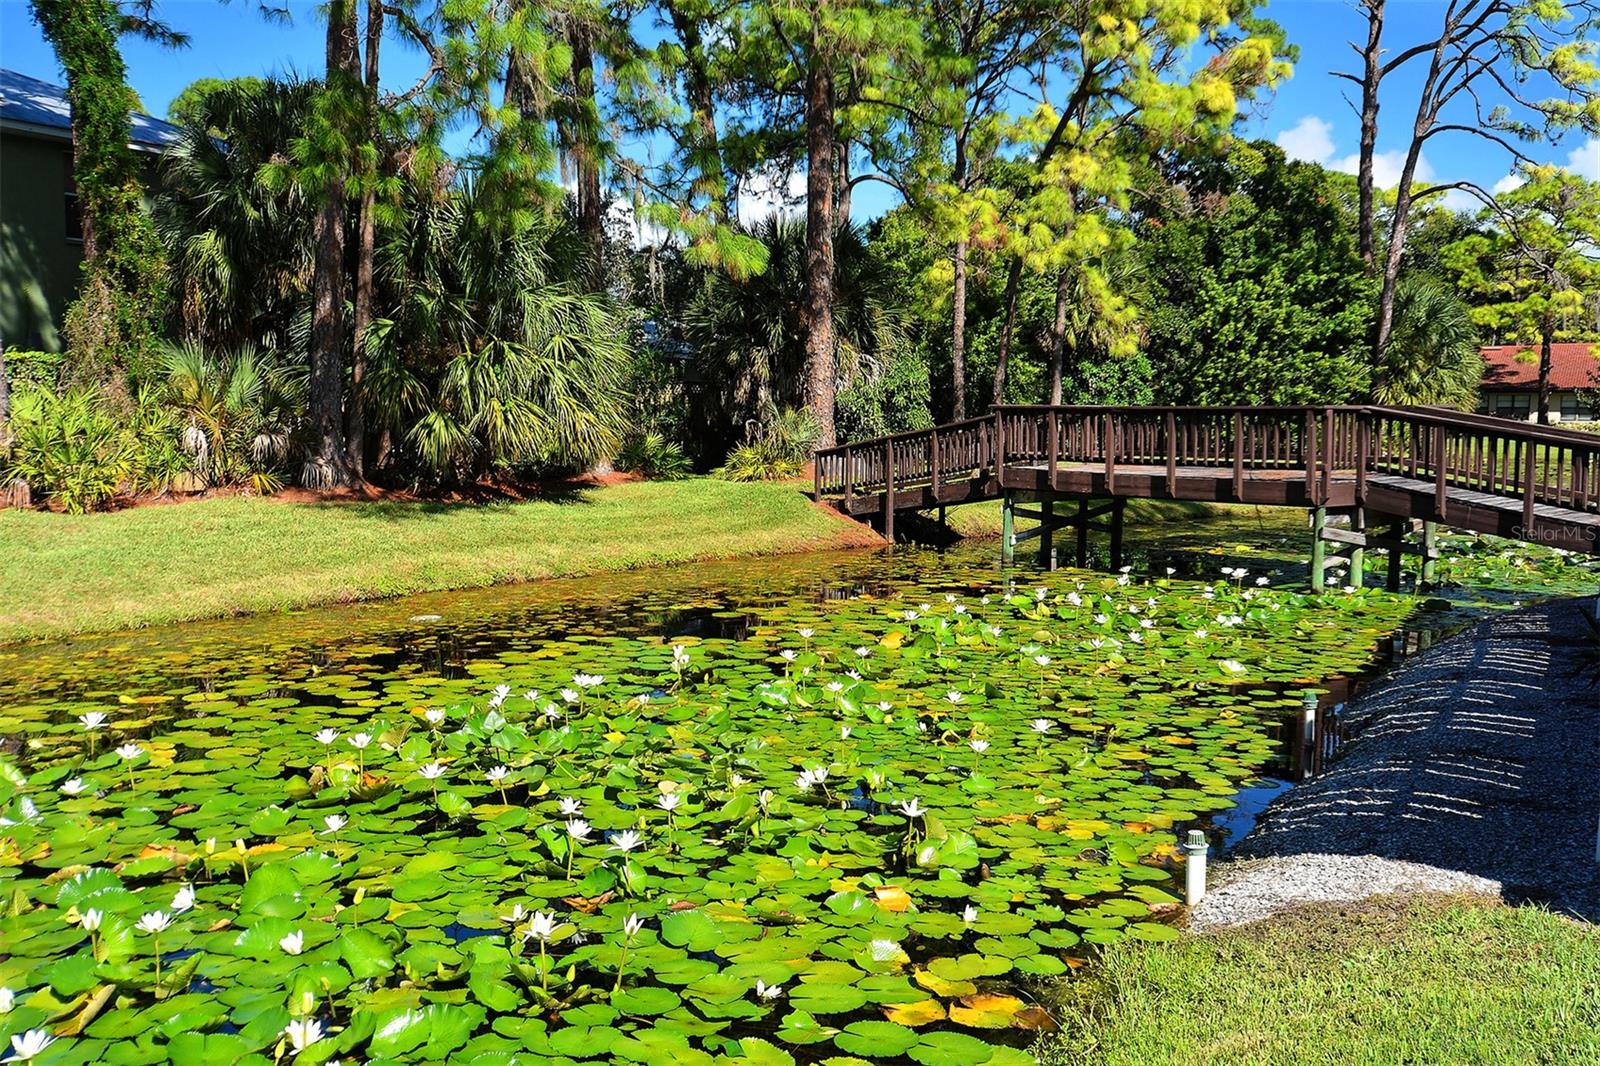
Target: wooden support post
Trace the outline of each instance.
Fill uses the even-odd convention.
[[[1436,465],[1435,476],[1435,517],[1441,520],[1447,518],[1448,482],[1447,477],[1448,467],[1446,459],[1447,449],[1447,438],[1444,425],[1435,427],[1432,448],[1434,461]]]
[[[885,443],[885,488],[883,504],[883,529],[885,538],[892,547],[894,543],[894,500],[895,478],[893,444],[892,440]]]
[[[1114,416],[1108,413],[1103,418],[1103,442],[1105,469],[1106,489],[1108,494],[1115,494],[1115,454],[1116,448]]]
[[[1402,548],[1409,521],[1398,519],[1391,523],[1389,535],[1390,543],[1387,564],[1386,587],[1389,592],[1399,592],[1401,585],[1402,559]]]
[[[855,478],[853,458],[850,447],[846,446],[843,453],[843,460],[845,475],[845,503],[847,514],[853,510]]]
[[[939,449],[939,438],[937,428],[930,431],[930,475],[932,495],[936,502],[939,498],[941,483],[941,463]],[[942,522],[943,507],[940,508]]]
[[[1013,494],[1009,491],[1002,490],[1001,498],[1002,506],[1002,544],[1001,548],[1002,564],[1007,565],[1012,563],[1014,555],[1015,513],[1015,502]]]
[[[1120,497],[1113,498],[1110,520],[1110,566],[1112,570],[1118,570],[1123,564],[1123,535],[1126,500]]]
[[[1434,585],[1436,576],[1438,523],[1431,521],[1423,521],[1422,537],[1423,550],[1419,591],[1424,587],[1431,589]]]
[[[1055,521],[1056,499],[1054,492],[1046,491],[1040,501],[1040,524],[1037,553],[1037,562],[1041,568],[1052,569],[1053,537],[1056,528]]]
[[[1243,496],[1244,468],[1244,418],[1242,412],[1235,411],[1233,418],[1233,466],[1232,489],[1234,502],[1242,502]]]
[[[818,503],[822,500],[823,466],[823,457],[819,454],[814,454],[813,459],[814,480],[813,491],[813,501]]]
[[[1363,587],[1365,575],[1365,547],[1361,543],[1351,546],[1349,554],[1350,567],[1349,584],[1357,588]],[[1351,531],[1365,535],[1366,527],[1365,508],[1358,504],[1354,509],[1351,516]]]
[[[1088,564],[1088,540],[1091,504],[1091,498],[1087,496],[1079,496],[1076,524],[1076,565],[1080,568],[1086,568]]]
[[[1046,458],[1048,474],[1048,486],[1051,494],[1050,499],[1050,507],[1053,514],[1054,507],[1054,495],[1058,465],[1058,442],[1059,432],[1058,413],[1053,407],[1047,415],[1047,454]]]
[[[1167,461],[1166,468],[1168,498],[1177,498],[1176,488],[1178,451],[1176,428],[1176,413],[1170,409],[1165,413],[1165,422]]]
[[[1326,525],[1327,515],[1326,507],[1317,507],[1311,511],[1312,546],[1310,564],[1310,582],[1312,591],[1319,593],[1325,591],[1326,581],[1325,575],[1326,565],[1326,542],[1323,537],[1323,531]]]

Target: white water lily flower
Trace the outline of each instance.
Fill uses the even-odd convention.
[[[579,673],[574,676],[574,684],[581,689],[586,689],[596,687],[604,682],[604,676]]]
[[[92,933],[98,931],[102,924],[104,916],[104,912],[97,908],[89,908],[83,912],[81,919],[84,930]]]
[[[348,824],[346,817],[338,814],[331,814],[325,816],[323,820],[326,828],[325,832],[332,833],[336,833],[341,830]]]
[[[830,681],[825,687],[827,691],[837,694],[844,688],[844,684],[836,680],[834,681]]]
[[[902,956],[902,948],[896,941],[880,937],[869,942],[868,949],[870,956],[874,961],[883,962],[894,960]]]
[[[320,1022],[315,1019],[290,1020],[282,1034],[288,1039],[293,1050],[298,1054],[325,1037]]]
[[[509,775],[509,769],[503,765],[491,768],[485,775],[487,781],[492,784],[498,784],[506,779]]]
[[[127,743],[115,749],[116,754],[125,761],[132,761],[137,759],[144,754],[144,749],[139,745],[135,743]]]
[[[547,703],[542,712],[543,717],[552,722],[560,718],[563,714],[556,704],[552,703]]]
[[[735,772],[730,775],[729,784],[731,788],[736,789],[748,784],[750,780]]]
[[[806,627],[802,627],[797,630],[798,634],[804,639],[810,640],[815,634],[814,628]]]
[[[576,798],[570,797],[561,797],[559,803],[560,814],[567,816],[574,816],[582,813],[582,802]]]
[[[953,606],[952,610],[955,615],[962,615],[966,613],[968,609],[966,605],[957,603]]]
[[[63,783],[60,790],[68,796],[77,796],[86,790],[87,786],[82,778],[72,778]]]
[[[1096,625],[1106,625],[1109,621],[1108,616],[1102,613],[1097,613],[1093,616],[1093,620]]]
[[[1031,728],[1036,732],[1040,734],[1046,734],[1054,728],[1056,723],[1047,719],[1040,718],[1032,720],[1030,724]]]
[[[0,1014],[8,1013],[14,1008],[15,995],[9,987],[0,987]]]
[[[969,745],[974,752],[981,754],[990,748],[990,742],[982,739],[974,739],[969,742]]]
[[[903,617],[906,621],[914,621],[919,617],[919,613],[915,610],[909,610],[909,609],[904,612]]]
[[[1194,635],[1199,639],[1205,639],[1209,636],[1209,632],[1206,628],[1201,628],[1196,630]]]
[[[850,726],[841,726],[840,731],[841,739],[847,739],[851,736],[852,730]]]
[[[879,701],[876,706],[880,712],[887,713],[892,710],[892,703],[888,701]]]
[[[26,1061],[38,1055],[54,1042],[56,1037],[46,1029],[41,1028],[29,1030],[11,1037],[12,1054],[3,1061],[8,1063]]]
[[[1050,656],[1045,654],[1040,654],[1033,657],[1033,662],[1041,667],[1048,666],[1052,660]]]
[[[943,697],[946,701],[954,705],[960,703],[963,698],[963,694],[955,690],[950,690]]]
[[[914,798],[898,804],[898,809],[908,818],[913,819],[921,816],[927,813],[927,809],[921,805],[919,799]]]
[[[1225,670],[1231,673],[1238,673],[1243,672],[1247,669],[1243,664],[1235,660],[1222,660],[1220,666]]]
[[[565,687],[560,690],[560,694],[563,700],[568,703],[576,703],[581,698],[580,693],[571,688]]]
[[[614,835],[609,846],[613,850],[625,855],[643,845],[644,839],[637,831],[627,830]]]
[[[797,658],[798,653],[790,649],[784,649],[779,652],[779,656],[787,662],[794,662]]]
[[[634,937],[641,931],[645,924],[645,919],[641,916],[635,913],[630,913],[624,921],[623,926],[623,930],[626,936],[630,938]]]
[[[1128,634],[1128,641],[1138,644],[1142,644],[1144,640],[1143,634],[1138,631],[1133,631]]]
[[[143,914],[136,926],[139,931],[152,934],[160,933],[169,927],[173,917],[162,910]]]
[[[441,764],[437,762],[433,762],[425,765],[419,768],[418,772],[420,776],[427,780],[435,780],[443,776],[447,769]]]
[[[347,737],[347,742],[353,747],[359,750],[367,748],[371,744],[373,737],[369,734],[365,732],[360,732]]]
[[[969,924],[974,922],[978,916],[978,910],[974,905],[968,904],[963,911],[962,918],[964,922]]]
[[[108,721],[108,715],[104,712],[92,711],[79,715],[79,720],[85,730],[92,730],[104,728]]]
[[[1256,579],[1256,586],[1266,586],[1270,583],[1270,579],[1265,576],[1261,576]]]
[[[510,912],[499,916],[500,920],[513,925],[519,924],[527,918],[528,913],[521,903],[517,903],[512,908]]]
[[[553,935],[557,924],[555,913],[535,912],[531,919],[527,933],[528,937],[547,942]]]
[[[539,690],[531,689],[524,692],[524,698],[528,700],[531,703],[536,703],[540,695]]]
[[[566,830],[569,837],[574,840],[581,843],[587,842],[592,831],[592,827],[585,821],[581,819],[569,819],[566,824]]]
[[[810,771],[804,771],[797,776],[794,782],[796,789],[802,792],[810,791],[816,782],[812,776]]]
[[[493,707],[497,707],[501,706],[511,693],[511,689],[508,684],[500,683],[492,691],[489,703]]]
[[[676,809],[681,802],[682,796],[677,793],[669,793],[661,796],[657,799],[656,804],[665,811],[670,812]]]
[[[443,709],[431,708],[424,711],[424,717],[429,724],[436,727],[442,723],[446,717],[446,713]]]
[[[279,947],[287,954],[296,956],[302,953],[304,948],[304,933],[300,930],[296,930],[280,938]]]
[[[765,1000],[774,1000],[782,994],[782,988],[781,984],[775,985],[766,985],[762,980],[758,978],[755,984],[755,991],[758,998]]]
[[[323,728],[314,735],[314,739],[325,746],[331,745],[339,738],[340,734],[335,730],[331,728]]]
[[[1048,590],[1043,587],[1035,589],[1035,600],[1042,603],[1048,596]]]
[[[192,884],[184,883],[179,888],[173,898],[171,906],[174,911],[180,913],[187,911],[193,908],[196,898],[196,894]]]

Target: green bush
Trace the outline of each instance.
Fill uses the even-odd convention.
[[[783,480],[798,477],[820,437],[820,428],[808,409],[790,408],[777,413],[753,438],[730,451],[723,466],[716,471],[717,476],[734,481],[760,481]]]
[[[7,378],[14,390],[30,387],[55,391],[60,382],[66,353],[26,350],[9,349],[4,352]]]
[[[680,447],[657,432],[649,432],[629,437],[615,458],[616,469],[637,474],[653,480],[679,480],[689,476],[691,469],[688,458]]]
[[[844,441],[877,437],[889,434],[929,428],[934,424],[930,409],[930,374],[926,362],[914,354],[906,353],[895,358],[881,374],[871,379],[861,378],[837,395],[836,416],[839,440]]]
[[[117,493],[132,485],[139,459],[128,424],[111,412],[95,391],[79,389],[60,394],[32,388],[20,391],[13,397],[13,447],[0,477],[8,485],[24,481],[32,492],[45,496],[71,513],[80,513],[102,507]]]

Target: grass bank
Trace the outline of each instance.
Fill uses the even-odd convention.
[[[1309,909],[1234,930],[1157,945],[1118,946],[1091,977],[1066,984],[1059,1012],[1066,1028],[1040,1045],[1041,1061],[1056,1066],[1146,1066],[1151,1063],[1183,1063],[1192,1066],[1308,1066],[1396,1066],[1400,1064],[1526,1064],[1600,1061],[1600,930],[1533,908],[1462,899],[1437,898],[1372,902],[1357,910]]]
[[[881,544],[866,528],[808,502],[797,484],[738,484],[709,478],[673,482],[644,482],[581,490],[547,501],[466,505],[413,502],[291,502],[271,499],[227,498],[80,516],[0,510],[0,641],[71,635],[236,614],[601,572],[704,559]]]

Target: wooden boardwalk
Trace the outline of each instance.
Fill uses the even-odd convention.
[[[1317,407],[1106,407],[1005,405],[983,417],[822,450],[816,457],[814,495],[854,517],[877,520],[891,540],[896,512],[931,510],[990,498],[1006,501],[1008,551],[1023,539],[1037,535],[1043,552],[1057,528],[1076,528],[1081,546],[1089,528],[1108,528],[1120,555],[1122,505],[1131,497],[1298,507],[1313,513],[1313,584],[1332,561],[1343,557],[1359,575],[1366,548],[1387,550],[1393,584],[1401,554],[1422,555],[1425,577],[1431,573],[1435,530],[1440,525],[1600,555],[1600,435],[1438,409],[1365,406]],[[1012,514],[1041,519],[1042,533],[1011,535]],[[1076,500],[1075,513],[1058,514],[1058,503]],[[1329,514],[1349,516],[1345,526],[1328,523]],[[1017,510],[1032,501],[1038,511]]]

